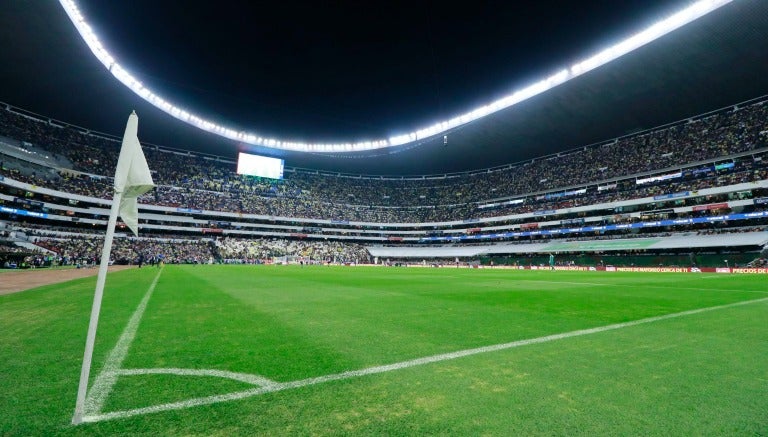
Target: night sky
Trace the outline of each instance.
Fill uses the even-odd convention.
[[[82,0],[78,4],[106,47],[134,76],[168,100],[219,123],[269,136],[308,142],[338,142],[385,138],[444,120],[519,89],[641,29],[690,3],[678,0],[475,2],[452,6],[443,1],[417,2],[314,2]],[[144,142],[199,151],[230,157],[245,146],[196,131],[145,103],[121,86],[92,56],[57,2],[44,0],[6,0],[0,10],[0,101],[63,121],[120,136],[128,113],[135,108],[140,117],[139,137]],[[561,150],[614,137],[630,131],[692,115],[768,92],[768,81],[762,76],[750,77],[751,89],[721,91],[719,99],[693,99],[670,112],[654,111],[625,120],[609,120],[591,132],[558,132]],[[382,172],[412,174],[473,169],[522,160],[558,149],[554,144],[544,149],[522,146],[518,153],[498,153],[496,158],[461,159],[462,154],[486,153],[472,149],[472,137],[467,135],[461,150],[425,165],[405,150],[398,159],[380,160]],[[287,165],[376,173],[377,158],[344,159],[288,156]],[[426,144],[421,157],[441,152]],[[748,6],[760,9],[760,0],[739,0]],[[618,94],[624,84],[619,83],[606,94]],[[663,74],[681,74],[666,67]],[[718,57],[718,47],[706,55]],[[514,107],[504,116],[514,118]]]

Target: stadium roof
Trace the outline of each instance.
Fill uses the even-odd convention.
[[[145,0],[101,2],[86,0],[77,2],[105,45],[146,84],[212,120],[295,140],[328,141],[386,138],[446,119],[510,93],[604,48],[691,4],[687,1],[561,2],[546,2],[523,12],[510,1],[452,9],[440,3],[399,5],[352,2],[318,6],[314,3],[264,4],[230,1],[212,7],[209,2],[187,1],[172,7]],[[57,2],[11,2],[0,9],[0,101],[95,130],[119,135],[131,108],[140,113],[140,139],[152,143],[233,157],[239,148],[284,157],[289,166],[372,174],[429,174],[486,168],[566,150],[713,110],[768,93],[768,1],[738,0],[613,62],[522,103],[448,133],[447,144],[442,136],[417,144],[377,152],[329,155],[281,152],[239,144],[191,128],[150,106],[117,82],[92,55]]]

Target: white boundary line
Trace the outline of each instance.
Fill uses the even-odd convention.
[[[671,289],[678,290],[701,291],[713,291],[734,292],[757,293],[768,294],[768,291],[760,290],[727,289],[711,288],[685,287],[664,286],[658,285],[645,285],[644,283],[643,288],[650,289]],[[589,282],[576,282],[535,280],[519,280],[519,282],[529,282],[551,284],[582,285],[590,285],[611,287],[615,287],[620,284],[595,283]],[[712,277],[703,277],[699,279],[708,279]],[[720,277],[725,277],[721,275]]]
[[[768,291],[760,290],[729,289],[709,288],[697,288],[683,287],[661,286],[648,286],[645,288],[668,289],[680,290],[701,291],[715,291],[730,292],[734,292],[755,293],[768,294]]]
[[[141,319],[146,309],[149,300],[157,284],[163,269],[161,268],[158,272],[146,293],[131,317],[116,345],[110,353],[101,371],[95,380],[92,387],[88,392],[85,405],[85,415],[100,413],[106,399],[117,381],[118,371],[121,367],[130,346],[134,339]]]
[[[272,382],[268,385],[243,391],[198,398],[141,408],[111,412],[102,414],[94,414],[83,417],[83,422],[96,422],[187,408],[237,400],[268,393],[320,384],[322,383],[382,373],[484,353],[497,351],[535,344],[615,330],[670,319],[729,308],[764,302],[768,302],[768,297],[758,299],[686,311],[641,319],[633,321],[574,331],[535,338],[435,355],[395,363],[283,383]],[[141,374],[145,371],[159,369],[136,369],[135,374]],[[188,374],[203,374],[208,371],[193,371]],[[133,372],[128,369],[121,372]],[[164,369],[171,373],[171,369]]]

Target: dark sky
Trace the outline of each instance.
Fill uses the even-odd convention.
[[[690,1],[664,0],[493,2],[389,2],[206,1],[82,0],[77,3],[105,45],[129,71],[160,95],[213,121],[265,135],[300,141],[334,142],[384,138],[444,120],[509,93],[566,66],[684,7]],[[151,143],[233,156],[240,145],[197,132],[157,110],[127,91],[92,57],[55,0],[6,0],[0,8],[0,100],[44,115],[120,136],[129,109],[136,109],[140,117],[139,139]],[[499,163],[490,159],[466,161],[453,157],[433,166],[402,165],[406,174],[462,170],[524,159],[542,152],[531,149],[517,155],[505,153]],[[575,136],[561,148],[568,148],[622,134],[654,119],[647,118],[600,130],[588,137]],[[320,159],[316,166],[351,171],[347,160]],[[287,156],[287,165],[312,166],[314,161]],[[375,172],[375,159],[358,160],[364,172]],[[729,104],[728,98],[755,97],[753,89],[722,99]],[[699,107],[679,108],[681,116],[691,116]],[[387,173],[397,172],[397,165],[386,164]],[[714,101],[700,111],[715,109]],[[740,0],[752,4],[761,0]]]
[[[437,1],[398,3],[382,2],[251,2],[247,1],[191,2],[125,1],[88,0],[81,4],[107,45],[144,80],[174,100],[227,121],[277,136],[324,140],[354,139],[372,135],[379,137],[446,118],[498,97],[595,49],[674,10],[686,2],[637,0],[581,2],[515,2],[504,1],[472,3]]]

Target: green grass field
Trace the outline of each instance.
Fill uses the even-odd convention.
[[[87,414],[88,423],[71,426],[95,277],[0,297],[0,435],[369,435],[768,435],[768,278],[757,275],[676,274],[352,267],[237,266],[165,266],[130,341],[123,345],[124,361],[109,357],[160,270],[151,267],[109,274],[102,309],[90,382],[110,380],[103,367],[122,373],[100,386],[99,409]],[[500,344],[498,350],[477,349]],[[451,353],[471,350],[466,356]]]

